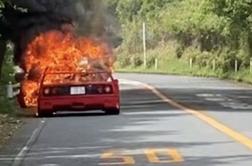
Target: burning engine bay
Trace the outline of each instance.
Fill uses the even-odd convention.
[[[11,0],[5,3],[5,8],[3,12],[4,18],[4,29],[11,34],[8,38],[14,43],[15,49],[15,62],[23,71],[22,76],[17,79],[21,82],[21,97],[25,106],[29,107],[33,107],[37,106],[38,89],[40,85],[40,81],[46,69],[50,72],[89,72],[102,71],[111,72],[114,61],[114,58],[106,37],[107,31],[105,20],[104,8],[100,0],[26,0]],[[48,78],[47,82],[51,82]]]
[[[36,106],[37,102],[37,97],[40,81],[46,69],[49,72],[87,72],[104,71],[111,72],[112,68],[113,61],[112,54],[107,44],[99,41],[94,40],[90,38],[81,37],[77,37],[70,31],[65,32],[59,31],[50,31],[40,35],[33,40],[28,46],[22,57],[23,58],[21,66],[24,70],[26,74],[21,82],[21,91],[24,96],[25,106]],[[53,77],[47,77],[47,83],[56,79]]]

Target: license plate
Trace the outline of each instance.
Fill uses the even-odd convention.
[[[86,94],[86,90],[85,87],[71,87],[70,90],[70,94],[73,95],[82,95]]]

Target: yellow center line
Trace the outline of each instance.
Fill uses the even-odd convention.
[[[188,108],[178,103],[172,99],[168,97],[159,91],[154,87],[147,84],[146,84],[139,82],[139,86],[141,84],[143,87],[151,91],[157,96],[165,102],[174,107],[182,110],[195,116],[201,120],[205,122],[216,129],[228,136],[234,140],[252,150],[252,139],[251,139],[243,134],[233,129],[222,123],[213,117],[212,117],[207,114],[197,110],[191,109]]]

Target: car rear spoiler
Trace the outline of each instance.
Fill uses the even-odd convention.
[[[80,72],[65,71],[57,72],[53,72],[49,71],[49,68],[46,68],[44,71],[43,76],[41,78],[40,82],[41,84],[44,80],[47,74],[48,75],[52,75],[67,74],[88,74],[86,75],[95,74],[107,74],[110,78],[111,76],[112,80],[115,80],[112,75],[112,72],[111,71],[107,72],[109,71],[96,71]]]

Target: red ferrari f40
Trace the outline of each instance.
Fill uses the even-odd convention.
[[[96,110],[100,109],[104,111],[107,115],[116,115],[120,114],[120,102],[119,81],[116,79],[114,79],[111,73],[104,72],[88,73],[62,73],[45,73],[41,81],[39,92],[38,102],[38,106],[37,115],[41,117],[46,116],[51,116],[54,112],[65,111],[79,111]]]

